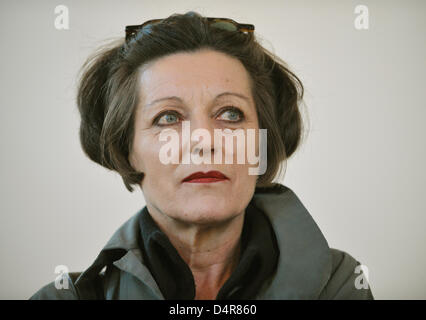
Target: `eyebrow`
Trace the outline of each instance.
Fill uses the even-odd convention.
[[[248,103],[250,103],[250,99],[246,96],[242,94],[233,92],[223,92],[215,97],[213,101],[215,101],[220,98],[227,95],[230,95],[238,97],[244,100]],[[159,102],[166,100],[172,100],[183,103],[182,102],[184,101],[182,99],[176,96],[167,96],[169,97],[165,97],[157,99],[154,100],[145,106],[145,108],[151,107],[153,105]]]

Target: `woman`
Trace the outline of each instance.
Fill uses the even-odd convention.
[[[310,215],[290,188],[273,182],[285,160],[295,152],[301,140],[302,125],[299,104],[303,96],[303,87],[299,79],[285,67],[284,63],[261,46],[253,36],[254,25],[243,25],[227,19],[205,18],[194,12],[188,12],[126,28],[126,40],[93,56],[85,65],[78,92],[78,105],[81,116],[80,137],[83,149],[92,160],[120,174],[128,190],[133,191],[133,185],[140,185],[147,205],[124,224],[112,237],[91,266],[82,273],[69,273],[69,290],[57,289],[53,282],[39,290],[31,299],[374,299],[364,278],[360,283],[359,263],[347,253],[330,247]],[[222,142],[225,137],[238,131],[247,138],[247,144],[231,145]],[[259,155],[258,162],[248,161],[249,149]],[[250,169],[261,167],[261,161],[266,161],[266,170],[252,174]],[[245,159],[238,160],[238,152],[242,150]],[[249,135],[250,129],[257,133],[254,139]],[[193,136],[195,132],[204,137],[200,140]],[[222,162],[227,155],[232,162]],[[258,134],[266,131],[266,139]],[[170,162],[170,153],[176,161]]]

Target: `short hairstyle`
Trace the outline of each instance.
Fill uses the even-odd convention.
[[[260,45],[254,34],[224,30],[210,26],[206,19],[198,13],[191,11],[184,14],[173,14],[162,21],[141,30],[128,43],[123,39],[102,47],[85,61],[81,69],[81,74],[78,85],[77,103],[81,118],[79,136],[83,150],[90,159],[103,166],[120,174],[127,189],[132,193],[134,184],[141,184],[144,174],[135,170],[129,162],[129,153],[131,152],[134,132],[134,118],[139,95],[138,81],[142,67],[155,59],[178,52],[194,52],[205,48],[215,50],[238,59],[244,65],[250,76],[250,85],[258,116],[259,128],[267,129],[267,171],[258,177],[256,187],[266,187],[274,185],[272,181],[280,170],[283,162],[295,152],[301,141],[302,135],[302,119],[299,107],[303,97],[304,88],[298,77],[289,70],[285,62]]]

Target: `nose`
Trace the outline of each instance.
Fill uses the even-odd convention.
[[[190,146],[189,144],[191,154],[198,155],[201,157],[209,157],[209,154],[204,155],[204,151],[210,153],[210,157],[213,157],[215,152],[214,143],[214,120],[207,114],[201,113],[197,113],[192,116],[189,121],[190,129]],[[210,158],[212,162],[214,161]]]

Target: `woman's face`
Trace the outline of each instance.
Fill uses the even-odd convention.
[[[163,57],[143,67],[139,80],[140,95],[135,117],[135,127],[133,145],[129,158],[130,162],[135,169],[145,173],[141,186],[149,210],[163,214],[172,219],[187,223],[203,224],[220,223],[243,213],[254,192],[257,176],[249,174],[248,168],[254,166],[248,163],[246,155],[243,164],[237,162],[237,139],[234,137],[233,158],[232,164],[225,163],[225,138],[222,142],[222,147],[214,147],[214,129],[243,129],[247,148],[247,128],[256,129],[256,138],[259,130],[257,114],[250,87],[249,74],[239,60],[222,53],[207,49],[191,53],[179,53]],[[189,121],[191,134],[196,129],[204,128],[210,133],[211,141],[188,141],[189,152],[201,155],[205,152],[193,147],[208,146],[211,151],[211,164],[182,163],[182,121]],[[173,129],[179,138],[179,163],[163,164],[160,160],[160,150],[169,140],[160,142],[160,132]],[[207,172],[212,170],[219,171],[228,179],[208,183],[198,182],[183,182],[184,178],[196,172]],[[217,152],[222,154],[222,163],[215,163],[214,156]],[[258,138],[253,146],[258,153]]]

